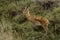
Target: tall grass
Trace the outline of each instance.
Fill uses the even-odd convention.
[[[29,0],[25,1],[21,0],[12,0],[14,1],[10,0],[9,1],[7,0],[3,1],[5,0],[2,1],[2,0],[0,2],[0,40],[60,40],[60,23],[57,22],[60,22],[60,7],[56,7],[58,8],[54,7],[52,11],[48,10],[43,10],[42,7],[41,7],[35,3],[34,3]],[[48,35],[45,34],[43,30],[39,29],[41,31],[37,32],[39,31],[34,31],[34,30],[31,25],[32,25],[32,23],[28,21],[22,12],[21,9],[25,7],[26,5],[27,7],[28,5],[30,10],[30,11],[36,15],[41,16],[48,18],[48,20],[51,20],[58,23],[54,23],[55,24],[54,26],[52,21],[51,23],[50,21],[49,28],[49,32],[51,33],[48,33]],[[29,5],[30,5],[31,6],[29,6]],[[36,26],[36,28],[37,28],[37,27]]]

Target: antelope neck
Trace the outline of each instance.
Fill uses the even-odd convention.
[[[31,16],[30,13],[26,13],[26,17],[30,17]]]

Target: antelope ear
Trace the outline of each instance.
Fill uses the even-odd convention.
[[[25,7],[25,10],[29,10],[29,8],[27,7]]]
[[[26,10],[27,10],[27,7],[23,8]]]

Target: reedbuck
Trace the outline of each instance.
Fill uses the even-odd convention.
[[[49,23],[48,19],[44,18],[45,17],[33,15],[30,13],[28,8],[25,8],[23,11],[23,13],[30,22],[32,22],[32,26],[33,25],[36,23],[40,24],[40,26],[41,24],[43,28],[46,33],[47,33],[48,29],[48,25]]]

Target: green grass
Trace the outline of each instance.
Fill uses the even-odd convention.
[[[48,20],[51,20],[55,22],[60,22],[60,7],[54,7],[52,11],[48,10],[43,10],[41,6],[40,8],[40,6],[35,4],[36,3],[33,3],[29,0],[25,1],[25,2],[21,0],[12,0],[14,1],[10,0],[0,0],[0,40],[60,40],[60,23],[55,23],[56,26],[53,25],[53,22],[50,22],[49,27],[49,32],[50,32],[47,36],[45,33],[43,29],[42,30],[41,32],[41,28],[39,32],[38,31],[34,31],[34,30],[31,25],[32,25],[32,23],[28,21],[22,12],[21,9],[25,7],[25,6],[29,6],[30,3],[30,7],[29,8],[31,12],[37,14],[35,15],[42,16],[48,18]],[[14,16],[13,13],[17,14]]]

